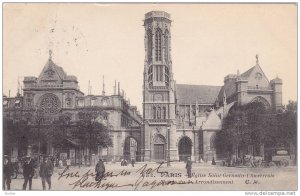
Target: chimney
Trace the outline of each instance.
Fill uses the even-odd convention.
[[[114,95],[116,95],[116,81],[115,79],[114,90]]]

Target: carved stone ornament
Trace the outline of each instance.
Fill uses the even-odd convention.
[[[54,71],[50,68],[46,70],[45,73],[48,78],[53,78],[55,71]]]
[[[153,142],[156,144],[165,144],[165,140],[163,136],[160,134],[156,134],[154,137]]]

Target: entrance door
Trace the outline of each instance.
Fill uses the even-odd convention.
[[[164,154],[165,150],[164,148],[164,144],[154,144],[154,159],[157,160],[164,160]]]
[[[187,161],[188,158],[191,157],[192,153],[192,143],[191,139],[186,136],[184,136],[179,142],[178,146],[179,156],[180,161]]]

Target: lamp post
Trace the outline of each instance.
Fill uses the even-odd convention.
[[[196,138],[195,125],[193,125],[192,129],[193,127],[193,134],[194,142],[193,140],[194,144],[194,159],[196,163]]]
[[[167,129],[168,140],[168,144],[167,159],[167,166],[168,166],[172,165],[170,163],[170,124],[168,124]]]
[[[42,118],[41,111],[37,106],[35,111],[36,119],[36,120],[38,128],[38,155],[40,155],[40,149],[41,143],[40,139],[41,141],[40,136],[40,130],[41,122]]]

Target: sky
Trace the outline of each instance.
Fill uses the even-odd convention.
[[[146,12],[159,10],[168,12],[171,16],[172,21],[171,34],[171,50],[174,78],[177,84],[222,85],[225,76],[229,74],[236,74],[238,69],[242,74],[256,64],[255,54],[259,54],[259,62],[265,74],[270,80],[278,76],[283,80],[283,103],[287,104],[289,100],[297,100],[297,9],[296,4],[126,4],[66,3],[5,3],[3,7],[3,94],[15,96],[17,91],[18,80],[22,83],[24,76],[34,76],[38,77],[49,57],[49,50],[53,51],[52,58],[55,63],[63,68],[66,73],[77,77],[81,91],[87,94],[89,79],[92,87],[92,94],[102,94],[102,75],[105,77],[105,90],[108,95],[113,93],[113,87],[115,80],[120,83],[126,94],[126,98],[142,112],[142,93],[144,60],[145,56],[143,19]]]

